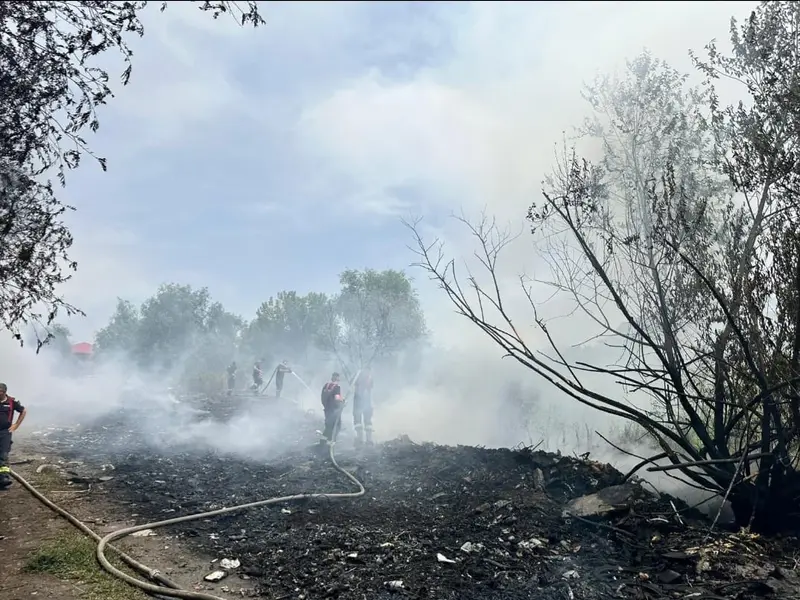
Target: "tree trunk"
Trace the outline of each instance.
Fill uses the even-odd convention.
[[[749,526],[754,533],[771,534],[781,533],[788,534],[800,532],[800,472],[788,471],[772,479],[768,486],[759,487],[755,484],[741,484],[733,489],[730,499],[736,523],[740,528]]]

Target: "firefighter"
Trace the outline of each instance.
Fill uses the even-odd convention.
[[[12,435],[20,426],[27,414],[26,409],[14,398],[7,395],[7,385],[4,383],[0,383],[0,490],[7,489],[12,483],[9,465],[8,467],[9,456],[12,444]],[[20,413],[15,423],[14,421],[14,412]]]
[[[254,364],[252,374],[253,382],[252,389],[257,392],[260,390],[263,384],[263,369],[262,367],[263,359],[257,360]]]
[[[280,399],[284,383],[284,378],[286,373],[292,373],[292,369],[288,365],[288,360],[284,360],[277,366],[275,375],[276,395]]]
[[[344,404],[344,400],[340,384],[340,377],[339,373],[335,372],[331,375],[331,380],[323,386],[321,394],[321,399],[324,411],[325,419],[325,424],[323,434],[323,439],[319,441],[321,446],[334,443],[339,430],[341,415]]]
[[[231,396],[235,388],[236,380],[236,376],[238,367],[234,360],[227,368],[227,395]]]
[[[373,379],[369,367],[361,370],[354,384],[353,415],[354,424],[356,435],[356,446],[360,447],[364,442],[365,433],[367,445],[372,445],[373,441],[372,437],[373,433],[372,420],[373,411],[372,400]]]

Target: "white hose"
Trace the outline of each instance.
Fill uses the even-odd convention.
[[[98,541],[96,552],[97,559],[103,569],[112,575],[145,592],[165,597],[180,598],[187,600],[225,600],[217,596],[178,588],[176,584],[160,575],[158,571],[145,566],[110,546],[111,542],[146,529],[157,529],[162,527],[224,515],[248,509],[283,503],[288,503],[316,499],[354,499],[365,495],[365,488],[361,482],[337,463],[334,452],[334,444],[329,444],[329,458],[334,468],[346,477],[359,489],[355,492],[343,493],[307,493],[273,498],[206,512],[188,515],[126,528],[111,533],[101,538],[75,517],[53,503],[15,472],[11,472],[12,476],[49,508],[65,518],[83,532]],[[112,565],[105,555],[107,549],[114,549],[128,565],[165,585],[156,585],[131,576]]]

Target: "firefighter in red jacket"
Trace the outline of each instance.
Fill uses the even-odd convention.
[[[325,418],[325,423],[321,445],[330,444],[334,442],[339,430],[341,415],[344,404],[344,399],[340,384],[340,377],[339,373],[335,372],[331,375],[331,380],[323,386],[321,393],[321,401],[323,406]]]
[[[373,379],[369,368],[365,368],[360,371],[354,385],[353,412],[354,425],[356,434],[356,446],[360,447],[364,442],[365,433],[367,446],[373,444],[372,433],[373,435],[372,418],[373,413],[372,400]]]
[[[27,413],[26,409],[14,398],[7,394],[7,385],[4,383],[0,383],[0,490],[8,488],[12,483],[8,462],[12,443],[12,433],[16,431],[23,421]],[[14,412],[19,413],[15,423],[14,421]]]

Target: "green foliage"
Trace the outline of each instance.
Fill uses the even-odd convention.
[[[70,340],[71,334],[68,328],[61,324],[53,324],[48,327],[48,334],[45,338],[44,344],[46,348],[56,352],[63,357],[71,356],[71,350],[72,344]]]
[[[78,265],[68,257],[72,238],[61,217],[70,208],[59,201],[50,182],[39,178],[55,172],[62,186],[66,183],[65,171],[78,167],[83,155],[93,156],[105,171],[106,159],[93,154],[83,136],[87,130],[95,133],[100,126],[96,109],[114,96],[108,72],[98,65],[101,56],[117,51],[124,62],[120,85],[126,85],[131,75],[133,53],[128,45],[129,38],[145,34],[139,15],[149,5],[147,1],[105,2],[43,0],[35,2],[9,1],[0,3],[0,277],[4,281],[0,297],[0,324],[22,343],[20,329],[29,323],[50,325],[60,311],[72,314],[79,312],[56,293]],[[215,18],[224,13],[231,14],[242,24],[263,24],[256,1],[242,3],[204,0],[195,5]]]
[[[77,167],[83,154],[93,155],[82,136],[85,130],[95,131],[100,128],[96,108],[106,103],[113,93],[108,72],[98,66],[98,58],[108,52],[118,52],[124,64],[120,83],[125,86],[131,77],[133,53],[127,42],[132,37],[145,35],[140,15],[148,5],[147,1],[106,3],[79,1],[66,3],[53,0],[34,2],[0,2],[0,105],[3,109],[0,119],[0,156],[7,157],[17,164],[31,166],[39,174],[55,166],[63,183],[65,170]],[[200,10],[211,12],[214,18],[225,12],[234,14],[241,22],[256,26],[263,23],[256,2],[246,2],[244,11],[234,2],[204,1],[197,3]],[[106,163],[105,158],[96,157],[104,170]]]
[[[24,566],[24,571],[31,573],[44,574],[79,583],[82,591],[81,598],[88,600],[143,600],[148,597],[142,592],[111,576],[98,567],[95,556],[95,543],[81,534],[70,531],[59,535],[53,539],[46,542],[32,553]],[[127,572],[127,568],[120,565],[118,560],[112,556],[110,561]]]
[[[396,357],[409,343],[420,341],[425,334],[425,321],[416,293],[408,278],[399,271],[347,271],[341,275],[342,289],[333,297],[315,291],[302,296],[293,291],[282,291],[262,304],[250,323],[226,311],[220,303],[212,301],[207,289],[194,289],[189,285],[165,284],[139,307],[120,298],[108,324],[97,333],[95,342],[98,358],[121,358],[141,368],[171,373],[183,389],[208,392],[222,391],[225,382],[224,371],[233,359],[239,363],[239,376],[249,373],[250,362],[264,357],[267,378],[272,365],[285,358],[305,365],[320,364],[318,359],[333,358],[345,372],[352,375],[359,368]]]
[[[108,325],[99,331],[96,335],[95,342],[96,350],[101,354],[123,353],[132,351],[139,324],[139,311],[131,302],[118,298],[116,308]]]
[[[288,358],[294,361],[307,361],[316,345],[317,338],[327,319],[329,299],[326,294],[311,292],[305,295],[300,295],[293,291],[282,291],[262,304],[257,310],[256,317],[248,326],[243,337],[242,346],[250,355],[267,358],[273,363]]]
[[[77,264],[69,260],[68,251],[72,243],[72,238],[61,218],[67,208],[56,201],[51,185],[41,183],[30,175],[29,169],[19,165],[0,154],[0,278],[4,282],[0,292],[0,324],[22,343],[21,329],[28,324],[38,325],[51,323],[61,309],[69,315],[80,312],[57,296],[56,289],[69,279]],[[0,99],[0,123],[6,110]],[[0,57],[0,81],[2,78],[2,61]],[[37,338],[40,347],[44,340]],[[2,97],[2,83],[0,83],[0,97]],[[0,140],[3,134],[0,124]],[[0,14],[4,5],[0,3]]]
[[[396,354],[408,344],[420,340],[426,333],[425,319],[415,290],[404,272],[393,270],[379,271],[368,269],[363,271],[347,270],[340,275],[341,292],[329,303],[327,323],[319,338],[321,347],[335,354],[347,376],[353,376],[357,370],[372,365],[376,360],[385,359]]]
[[[181,369],[181,378],[204,372],[216,372],[224,368],[236,352],[239,333],[245,325],[240,318],[225,311],[220,303],[212,302],[207,289],[196,290],[187,285],[167,284],[161,286],[153,297],[146,300],[138,309],[129,302],[118,300],[117,308],[108,325],[96,334],[96,347],[99,358],[110,355],[124,356],[142,368],[165,370]]]

